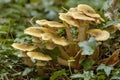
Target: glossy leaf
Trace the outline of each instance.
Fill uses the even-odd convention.
[[[97,47],[98,45],[98,44],[94,38],[92,37],[87,41],[79,42],[78,44],[81,49],[82,47],[82,52],[83,50],[82,55],[92,55]]]
[[[98,66],[97,70],[104,70],[107,76],[109,76],[112,70],[114,69],[113,66],[107,66],[103,64],[102,64]]]

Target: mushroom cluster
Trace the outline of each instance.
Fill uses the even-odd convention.
[[[63,21],[61,22],[52,21],[44,20],[36,20],[36,24],[38,24],[38,26],[33,26],[28,28],[24,30],[24,33],[30,35],[34,37],[32,41],[36,45],[32,46],[28,45],[19,43],[13,43],[13,47],[22,51],[22,56],[21,56],[22,58],[24,54],[25,56],[23,57],[29,57],[29,59],[36,59],[37,61],[36,65],[45,66],[46,64],[47,63],[42,63],[42,61],[46,61],[47,62],[53,59],[47,54],[40,52],[38,52],[34,49],[38,48],[40,49],[44,48],[49,50],[53,50],[54,48],[58,48],[61,53],[61,55],[60,56],[56,56],[59,64],[66,66],[68,66],[69,61],[70,57],[73,57],[75,61],[71,62],[71,67],[76,68],[80,68],[79,59],[85,58],[85,56],[81,55],[82,52],[80,48],[77,44],[79,42],[87,40],[90,37],[88,36],[92,36],[98,41],[104,41],[108,39],[110,35],[108,31],[97,29],[90,29],[91,27],[91,25],[95,25],[99,24],[104,21],[99,14],[96,13],[94,9],[89,6],[84,4],[81,4],[74,8],[70,8],[66,13],[59,13],[59,18]],[[99,52],[98,48],[93,55],[93,56],[98,57],[99,53]],[[63,34],[61,35],[59,35],[59,30],[60,30],[62,29]],[[43,42],[45,42],[45,46],[42,45]],[[98,56],[95,56],[96,55]]]
[[[23,59],[25,64],[29,66],[30,66],[38,65],[39,63],[39,66],[45,66],[49,60],[53,60],[52,59],[49,55],[38,52],[33,51],[37,48],[37,46],[33,46],[28,44],[22,43],[13,43],[12,46],[13,47],[16,49],[21,50],[19,51],[23,51],[17,56]],[[32,59],[35,59],[36,61],[35,65],[34,62],[32,62]],[[44,62],[44,63],[41,62],[45,61]],[[46,60],[46,64],[45,62]],[[41,64],[42,65],[40,65],[40,64]]]

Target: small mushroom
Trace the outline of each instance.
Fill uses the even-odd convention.
[[[36,23],[43,26],[55,27],[56,28],[64,27],[65,26],[61,23],[54,21],[41,20],[37,20]]]
[[[120,23],[117,24],[113,26],[116,27],[119,31],[120,29]]]
[[[49,55],[38,52],[27,52],[27,54],[30,58],[39,60],[46,61],[52,60],[52,59]]]
[[[110,33],[109,32],[105,30],[95,29],[90,29],[92,30],[88,30],[87,33],[94,37],[97,41],[103,41],[107,40],[110,36]]]
[[[106,29],[106,30],[112,34],[116,32],[117,31],[117,27],[113,26],[111,26]]]
[[[13,48],[18,49],[22,51],[31,51],[37,48],[36,46],[32,46],[27,44],[21,43],[13,43],[12,46]]]
[[[62,37],[63,38],[55,37],[51,39],[53,40],[52,41],[56,44],[64,46],[67,46],[69,44],[66,39]]]

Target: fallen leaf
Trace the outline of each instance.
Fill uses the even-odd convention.
[[[108,58],[106,58],[101,61],[100,62],[100,63],[108,65],[113,65],[114,66],[120,61],[119,58],[120,49],[116,49],[118,50],[114,51],[112,55]]]

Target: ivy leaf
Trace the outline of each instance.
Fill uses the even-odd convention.
[[[84,71],[84,73],[82,74],[78,73],[80,74],[74,74],[70,77],[73,79],[78,78],[83,78],[85,80],[89,80],[94,77],[93,71]]]
[[[82,52],[83,50],[82,55],[92,55],[97,47],[98,45],[98,44],[94,38],[92,37],[87,41],[79,42],[78,44],[80,48],[81,46]]]
[[[81,63],[84,69],[86,70],[90,69],[95,62],[93,59],[89,58],[85,60]]]
[[[110,80],[120,80],[120,69],[117,69],[112,72],[114,72],[113,75]]]
[[[50,80],[54,80],[58,77],[64,75],[66,76],[66,73],[64,69],[62,69],[62,70],[54,72],[50,78]]]
[[[102,64],[98,66],[97,70],[104,70],[107,76],[109,76],[112,70],[113,70],[113,66],[109,65],[111,66],[107,66],[103,64]]]
[[[22,76],[26,76],[27,75],[34,70],[30,68],[25,68],[25,69],[22,74]]]

